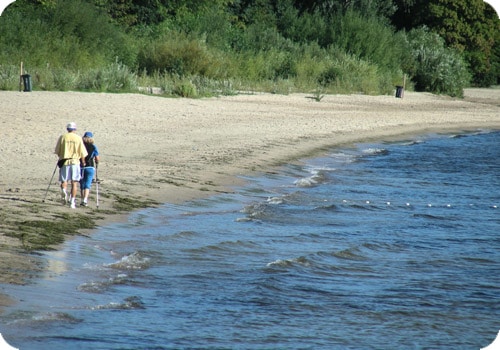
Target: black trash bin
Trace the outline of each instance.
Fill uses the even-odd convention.
[[[23,74],[22,77],[24,88],[23,92],[31,92],[32,90],[32,84],[31,75],[27,74]]]
[[[403,98],[404,93],[404,89],[403,86],[396,86],[396,93],[395,97],[398,98]]]

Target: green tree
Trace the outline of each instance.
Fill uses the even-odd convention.
[[[498,17],[492,18],[483,0],[464,0],[460,1],[454,0],[436,0],[429,5],[429,13],[432,19],[430,23],[445,40],[448,45],[463,53],[470,66],[473,67],[474,76],[473,81],[474,85],[487,86],[492,83],[491,68],[492,49],[495,42],[494,38],[495,30],[498,31]]]
[[[395,25],[397,29],[404,29],[408,31],[420,27],[426,23],[427,17],[428,8],[429,0],[393,0],[396,7],[395,11],[391,18],[391,22]]]
[[[105,10],[113,20],[120,24],[130,27],[140,25],[152,25],[160,23],[166,16],[166,10],[161,1],[157,0],[122,0],[118,1],[112,0],[94,0],[94,3],[99,7]]]
[[[498,72],[493,68],[498,65],[497,56],[493,54],[494,47],[499,45],[496,41],[497,34],[500,29],[500,20],[494,10],[482,0],[394,0],[398,8],[391,20],[399,28],[404,28],[408,30],[425,25],[445,39],[446,44],[462,53],[468,64],[473,75],[472,83],[481,86],[488,86],[498,80]]]
[[[331,23],[332,29],[330,41],[330,45],[340,48],[344,51],[355,56],[376,64],[382,69],[389,70],[397,70],[403,54],[404,46],[403,38],[395,34],[392,28],[380,17],[364,15],[356,11],[348,11],[346,14],[336,19]]]
[[[349,11],[355,10],[365,14],[378,16],[384,18],[388,18],[393,15],[397,8],[392,0],[331,0],[327,1],[323,0],[295,0],[295,6],[302,12],[306,11],[311,12],[320,12],[323,16],[328,17],[334,15],[343,14]]]

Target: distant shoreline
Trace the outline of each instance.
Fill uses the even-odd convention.
[[[109,222],[125,220],[129,211],[163,203],[178,203],[231,190],[231,186],[241,182],[238,176],[269,170],[275,166],[317,155],[334,147],[360,142],[389,140],[436,132],[457,133],[479,129],[500,130],[500,89],[470,89],[463,100],[423,93],[406,92],[402,100],[393,96],[327,95],[319,103],[306,94],[281,95],[259,94],[202,99],[173,99],[137,94],[113,94],[66,92],[0,92],[0,123],[4,132],[0,160],[4,165],[0,179],[0,263],[3,283],[24,283],[44,267],[44,260],[36,252],[39,237],[49,240],[39,244],[47,249],[55,249],[72,234],[90,234],[95,225],[101,226]],[[77,122],[79,135],[92,130],[102,158],[98,171],[100,203],[99,210],[95,206],[95,184],[92,190],[89,208],[70,209],[59,203],[57,173],[48,191],[46,202],[42,202],[57,159],[53,153],[56,140],[70,121]],[[0,299],[0,306],[9,301]]]

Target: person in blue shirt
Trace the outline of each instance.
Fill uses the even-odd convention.
[[[85,159],[85,164],[82,168],[82,177],[80,181],[81,195],[82,201],[80,206],[88,206],[88,198],[93,180],[96,173],[96,170],[100,159],[99,154],[97,147],[94,142],[93,133],[89,131],[86,131],[83,137],[83,142],[88,154]]]

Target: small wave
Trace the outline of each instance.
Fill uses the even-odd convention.
[[[240,217],[242,218],[238,218],[234,221],[239,222],[250,222],[255,221],[251,218],[245,217]]]
[[[145,269],[149,267],[151,262],[151,258],[144,256],[139,252],[135,252],[131,254],[123,256],[120,260],[113,263],[107,264],[104,266],[111,268],[122,270],[134,270]]]
[[[465,256],[467,257],[462,257],[462,261],[463,260],[467,262],[472,263],[479,265],[490,265],[496,264],[496,260],[480,257],[473,257]]]
[[[463,138],[467,136],[464,134],[456,134],[454,135],[450,135],[449,138],[456,139]]]
[[[109,309],[118,310],[143,309],[145,309],[144,303],[143,303],[141,298],[137,296],[132,296],[124,299],[124,301],[120,303],[116,303],[112,302],[108,304],[104,305],[100,305],[93,307],[89,308],[92,310],[105,310]]]
[[[368,148],[361,151],[366,155],[385,155],[389,154],[389,151],[387,149],[383,148]]]
[[[356,161],[357,157],[356,155],[348,153],[340,152],[342,153],[334,153],[330,155],[330,159],[331,157],[333,161],[339,162],[345,164],[353,163]]]
[[[311,177],[299,179],[294,182],[294,184],[298,187],[312,187],[318,184],[318,183],[314,177],[315,176],[311,176]]]
[[[337,168],[325,165],[308,165],[310,166],[306,166],[304,170],[308,172],[312,175],[315,175],[321,173],[328,173],[333,172],[337,170]]]
[[[355,203],[353,204],[349,204],[350,207],[354,209],[368,210],[371,211],[375,210],[376,208],[375,206],[371,206],[370,203],[366,203],[365,205]]]
[[[77,287],[77,290],[80,291],[91,293],[101,293],[105,290],[108,285],[107,283],[103,282],[98,282],[90,281],[92,282],[87,282],[82,284]]]
[[[236,240],[238,241],[223,241],[216,244],[208,245],[196,248],[185,249],[184,251],[190,253],[195,255],[193,256],[206,257],[216,255],[221,253],[234,255],[238,255],[242,254],[247,251],[252,251],[259,247],[254,242],[248,241]]]
[[[257,204],[252,204],[245,207],[241,212],[248,215],[249,219],[258,219],[263,220],[270,219],[276,216],[276,213],[278,210],[275,205],[270,205],[266,203],[255,203]]]
[[[279,259],[274,261],[267,264],[266,263],[266,267],[290,267],[295,265],[299,265],[309,267],[311,264],[309,260],[307,258],[303,257],[298,257],[300,258],[286,259]]]
[[[424,142],[425,141],[419,140],[411,140],[407,141],[402,141],[396,144],[398,144],[404,146],[411,146],[420,144]]]
[[[81,319],[79,319],[66,313],[54,312],[56,313],[50,313],[34,316],[33,319],[35,321],[62,321],[72,323],[77,323],[81,322]]]
[[[338,206],[334,204],[330,204],[328,205],[324,205],[316,207],[315,210],[319,210],[332,211],[338,210]]]
[[[77,288],[79,291],[91,293],[102,293],[107,290],[110,286],[117,285],[126,284],[128,280],[128,276],[125,274],[119,274],[118,276],[112,277],[107,280],[103,281],[94,281],[83,283]]]
[[[38,323],[57,322],[61,322],[73,324],[81,323],[83,319],[80,319],[63,312],[55,312],[51,313],[45,313],[32,315],[30,314],[26,314],[10,323],[15,324],[23,324]],[[18,317],[21,315],[17,315]]]
[[[190,239],[195,237],[199,235],[199,233],[192,231],[181,231],[167,237],[170,239]]]
[[[447,220],[449,219],[445,217],[428,214],[420,214],[419,213],[411,215],[416,218],[430,219],[433,220]]]
[[[359,261],[368,260],[368,258],[360,253],[358,248],[353,248],[351,249],[347,249],[333,253],[333,256],[342,259]]]
[[[321,171],[319,171],[308,177],[302,178],[295,181],[294,180],[294,185],[298,187],[302,187],[306,188],[309,187],[313,187],[325,181],[325,174]]]
[[[267,199],[267,203],[272,204],[282,204],[284,202],[284,198],[282,197],[270,197]]]
[[[389,250],[393,248],[394,247],[390,245],[385,243],[363,243],[362,246],[363,247],[373,251],[384,251],[389,249]]]
[[[327,178],[325,172],[327,171],[331,171],[330,169],[314,167],[310,170],[311,176],[306,177],[294,181],[294,185],[298,187],[312,187],[320,184],[325,182]]]

